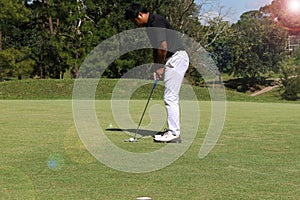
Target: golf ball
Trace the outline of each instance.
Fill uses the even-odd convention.
[[[134,138],[132,138],[128,139],[132,142],[134,141]]]

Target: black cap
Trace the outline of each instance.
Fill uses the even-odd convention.
[[[136,19],[138,17],[139,13],[148,13],[148,12],[147,8],[146,8],[141,5],[136,3],[132,3],[130,6],[125,9],[125,12],[124,19],[128,20],[129,19]]]

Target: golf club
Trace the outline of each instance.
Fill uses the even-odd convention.
[[[154,90],[157,84],[158,80],[157,78],[154,82],[152,89],[149,96],[143,112],[139,122],[138,126],[136,130],[133,138],[130,138],[123,141],[126,142],[136,142],[138,141],[136,137],[137,134],[139,129],[145,113],[148,106],[150,100],[152,96]]]

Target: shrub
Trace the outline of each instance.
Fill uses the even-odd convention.
[[[287,100],[295,100],[299,99],[298,93],[299,95],[300,91],[300,62],[295,62],[295,60],[291,60],[291,61],[284,62],[281,67],[281,79],[282,85],[284,89],[284,92],[282,93],[282,97]]]

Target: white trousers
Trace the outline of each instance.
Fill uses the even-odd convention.
[[[172,131],[174,133],[172,134],[180,135],[180,115],[179,100],[179,96],[180,90],[184,76],[188,68],[189,64],[189,59],[188,54],[184,51],[177,51],[172,57],[168,59],[165,65],[164,84],[165,82],[164,100],[167,112],[168,120],[168,129]]]

